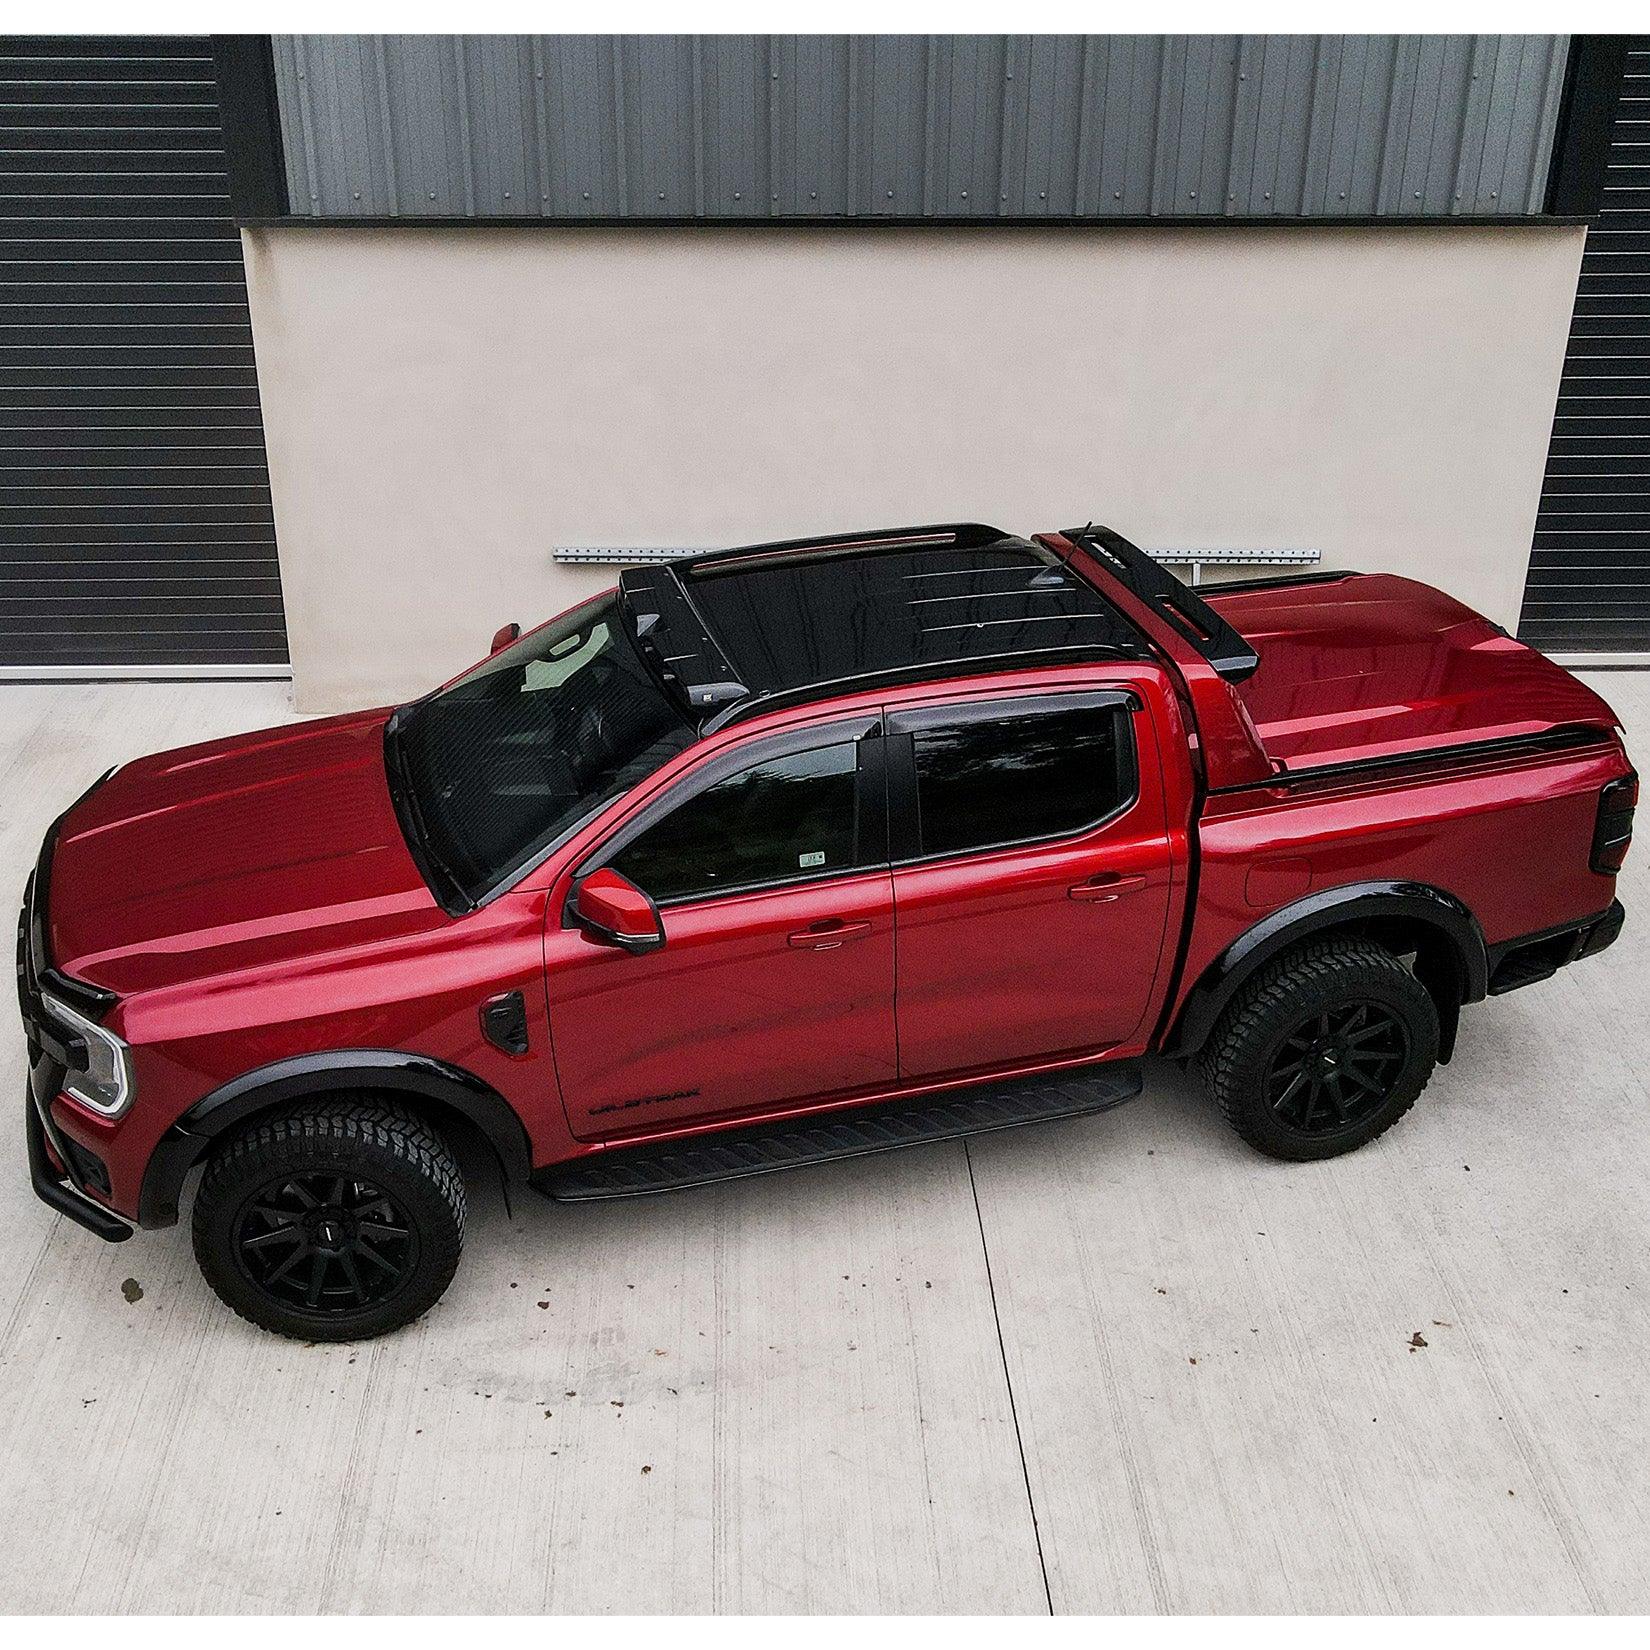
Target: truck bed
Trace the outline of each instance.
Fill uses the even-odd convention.
[[[1223,594],[1217,585],[1197,592],[1259,652],[1260,666],[1237,689],[1269,755],[1295,771],[1542,732],[1575,724],[1611,727],[1617,720],[1607,704],[1590,689],[1481,615],[1430,586],[1397,576],[1351,574],[1297,582],[1277,582]]]

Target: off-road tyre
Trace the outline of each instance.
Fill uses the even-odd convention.
[[[1379,1136],[1409,1110],[1433,1073],[1439,1046],[1439,1017],[1430,993],[1397,956],[1368,940],[1344,937],[1303,944],[1265,967],[1226,1007],[1198,1058],[1200,1076],[1229,1123],[1251,1145],[1268,1156],[1295,1161],[1317,1160],[1350,1151]]]
[[[454,1275],[461,1253],[466,1210],[465,1187],[451,1150],[425,1121],[373,1096],[342,1096],[255,1122],[225,1142],[210,1159],[195,1197],[191,1227],[196,1258],[209,1285],[237,1314],[268,1331],[305,1341],[358,1341],[384,1334],[417,1319],[441,1297]]]

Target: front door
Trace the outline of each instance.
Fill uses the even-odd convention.
[[[651,896],[660,908],[666,944],[639,956],[603,943],[552,912],[546,938],[547,988],[556,1067],[571,1127],[581,1139],[648,1131],[890,1087],[896,1080],[893,902],[887,855],[879,719],[862,717],[784,734],[701,766],[611,839],[579,872],[609,865]]]
[[[1151,739],[1142,763],[1137,735],[1150,729],[1145,715],[1126,694],[1106,691],[973,700],[888,713],[887,737],[898,949],[897,1013],[902,1077],[908,1081],[1099,1053],[1134,1038],[1153,999],[1170,903],[1171,865],[1161,786]]]

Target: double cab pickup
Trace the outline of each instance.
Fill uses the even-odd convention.
[[[1323,1159],[1371,1141],[1403,1116],[1453,1049],[1462,1008],[1604,950],[1620,931],[1616,878],[1629,845],[1638,785],[1613,710],[1586,685],[1449,596],[1401,577],[1331,572],[1188,589],[1118,534],[1093,526],[1027,537],[964,523],[763,545],[626,569],[614,589],[523,635],[507,626],[482,664],[414,703],[254,733],[131,761],[105,775],[50,828],[24,898],[17,963],[30,1060],[26,1144],[38,1196],[105,1240],[173,1223],[193,1170],[193,1245],[210,1286],[252,1323],[306,1340],[367,1338],[411,1321],[442,1296],[460,1259],[466,1196],[461,1160],[569,1201],[639,1195],[1106,1109],[1138,1092],[1146,1055],[1193,1062],[1237,1135],[1272,1158]]]

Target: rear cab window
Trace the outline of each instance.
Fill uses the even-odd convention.
[[[1109,691],[923,707],[892,712],[888,717],[896,860],[947,857],[1082,834],[1124,811],[1137,792],[1135,746],[1125,694]]]

